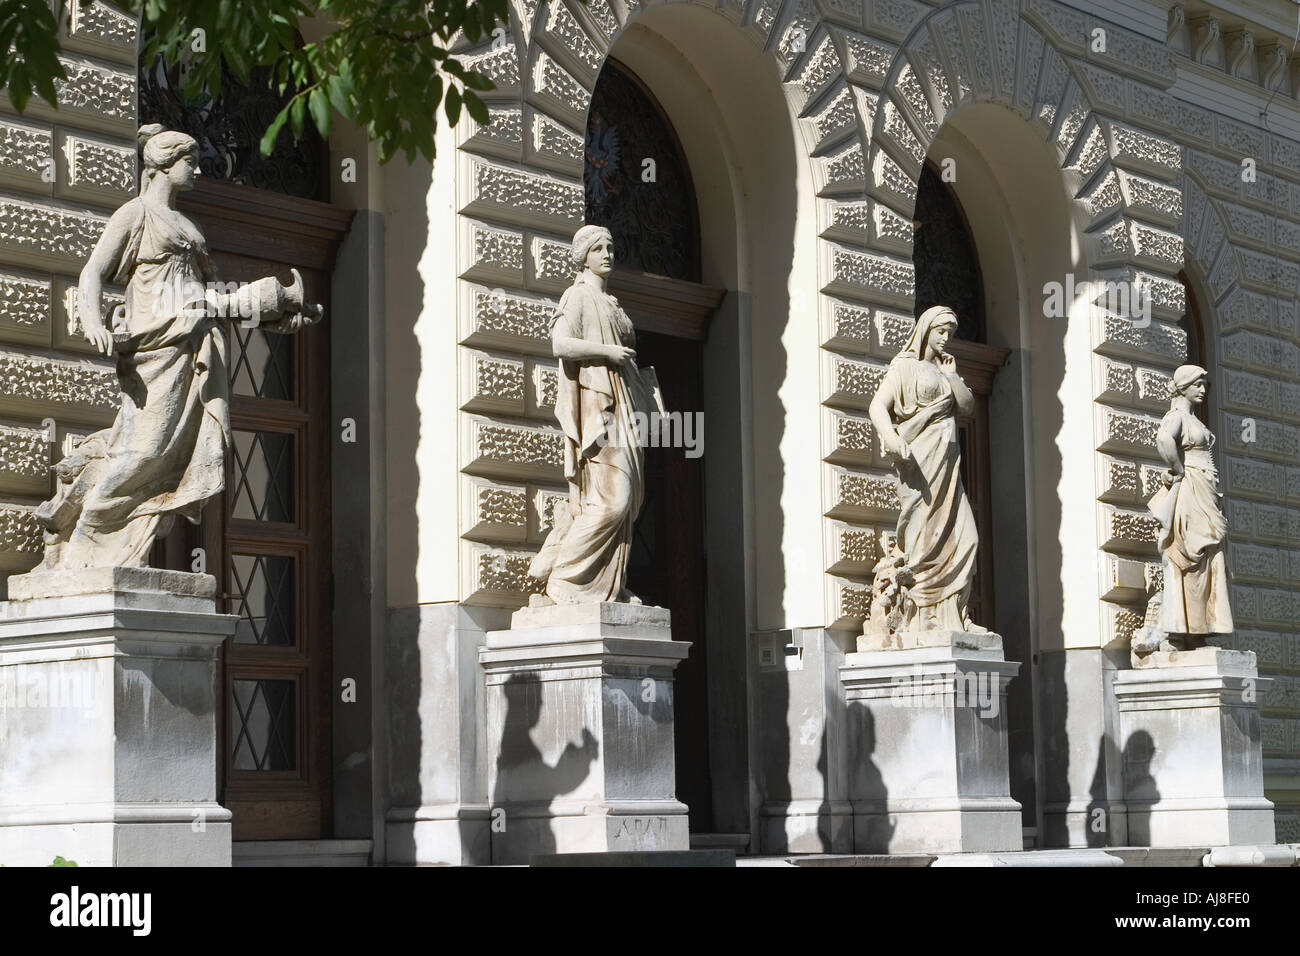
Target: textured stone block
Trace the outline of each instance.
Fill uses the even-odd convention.
[[[37,562],[36,557],[43,552],[42,531],[32,508],[0,503],[0,569],[12,571],[31,567]]]
[[[464,478],[465,486],[462,500],[465,510],[462,522],[462,536],[474,540],[492,542],[523,543],[526,539],[528,522],[527,491],[523,486],[509,486]]]
[[[1129,356],[1162,362],[1166,364],[1181,364],[1186,356],[1187,342],[1186,332],[1176,326],[1154,319],[1145,327],[1139,327],[1127,318],[1104,311],[1100,316],[1103,327],[1098,351],[1119,356]]]
[[[1153,553],[1159,533],[1159,521],[1148,511],[1139,511],[1108,507],[1104,507],[1106,538],[1102,545],[1104,549],[1125,552]]]
[[[551,354],[550,334],[557,308],[556,301],[495,290],[469,287],[469,328],[462,340],[463,344],[486,348],[499,348],[545,355]]]
[[[481,213],[494,218],[536,223],[564,231],[575,230],[581,223],[585,206],[580,183],[556,178],[498,165],[476,158],[471,161],[471,202],[461,211],[474,215]]]
[[[855,360],[828,354],[830,391],[825,400],[827,404],[866,410],[886,371],[885,366],[869,362]]]
[[[138,34],[137,18],[100,0],[73,0],[69,30],[70,36],[79,40],[92,41],[116,47],[134,57]]]
[[[48,405],[99,411],[108,415],[115,412],[119,401],[119,386],[113,367],[97,363],[60,360],[11,352],[0,351],[0,406],[14,406],[26,409]]]
[[[871,466],[876,458],[876,442],[874,430],[869,420],[864,416],[827,410],[824,414],[826,433],[823,447],[828,449],[826,459],[839,464],[859,466]]]
[[[852,293],[891,300],[910,300],[914,287],[914,267],[908,261],[867,253],[861,253],[842,248],[834,248],[831,253],[831,291]]]
[[[529,413],[553,419],[558,392],[558,370],[555,362],[546,362],[539,360],[530,360],[528,364],[531,387],[529,398]]]
[[[0,270],[0,339],[22,343],[49,344],[51,329],[51,289],[49,281],[45,278]]]
[[[487,282],[496,281],[518,283],[523,279],[524,238],[522,232],[498,229],[469,220],[470,240],[468,246],[472,257],[465,276]]]
[[[473,418],[466,430],[469,446],[464,469],[468,473],[517,478],[535,478],[554,481],[563,479],[563,441],[561,433],[555,429],[500,423]]]
[[[831,521],[827,526],[830,531],[832,564],[826,570],[830,574],[869,577],[881,554],[877,533],[874,528],[853,526]]]
[[[462,405],[465,409],[478,412],[523,415],[525,410],[525,366],[523,360],[463,350],[462,354],[464,363],[463,387],[466,391]]]
[[[134,131],[136,107],[136,71],[113,66],[83,57],[59,56],[68,79],[55,79],[55,85],[60,115],[67,111],[93,118],[99,122],[110,121]]]
[[[67,173],[65,188],[60,189],[60,195],[86,194],[92,197],[118,201],[130,198],[137,193],[136,147],[120,145],[75,134],[61,133],[61,149],[65,157]]]
[[[40,202],[26,202],[0,195],[0,251],[24,258],[79,269],[89,255],[104,228],[107,218],[77,209]]]
[[[547,116],[539,113],[533,115],[531,144],[533,158],[538,162],[556,167],[565,172],[575,173],[581,170],[583,158],[583,140],[578,134]]]
[[[528,568],[534,556],[534,552],[509,550],[465,542],[466,555],[462,565],[468,570],[464,601],[469,604],[495,606],[519,606],[526,603],[531,593],[540,593],[544,583],[528,576]]]
[[[583,126],[590,101],[590,94],[581,82],[545,52],[538,52],[531,74],[532,92],[530,99],[553,116],[575,129]]]
[[[832,504],[826,516],[842,520],[859,521],[877,520],[896,515],[900,506],[897,491],[897,479],[893,476],[856,473],[833,467],[826,469],[831,484],[829,499]]]
[[[52,191],[55,179],[53,136],[49,127],[4,117],[0,121],[0,182],[16,185],[29,190],[49,195]]]

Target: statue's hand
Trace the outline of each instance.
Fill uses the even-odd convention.
[[[88,341],[95,347],[96,351],[106,356],[111,356],[113,348],[113,341],[111,332],[106,328],[102,322],[86,322],[84,333]]]
[[[947,352],[939,354],[939,367],[941,371],[947,374],[957,374],[957,367],[955,357]]]
[[[911,457],[910,445],[895,434],[894,436],[882,436],[884,448],[887,454],[892,457],[901,461]]]
[[[624,346],[612,346],[610,349],[610,355],[609,359],[611,363],[618,367],[622,367],[636,358],[636,353],[634,349]]]

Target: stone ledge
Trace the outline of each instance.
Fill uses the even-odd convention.
[[[141,592],[215,601],[217,595],[216,580],[212,575],[147,568],[111,567],[76,570],[36,571],[10,577],[7,583],[10,602],[27,601],[47,598],[123,592]]]
[[[606,626],[622,627],[629,626],[671,628],[671,612],[666,608],[622,602],[600,602],[574,605],[554,605],[522,608],[514,613],[511,620],[512,629],[524,628],[575,627],[596,624]]]
[[[941,648],[963,651],[996,652],[1000,655],[1003,648],[1001,636],[992,632],[980,633],[960,632],[952,630],[937,630],[917,632],[898,632],[893,639],[895,643],[885,646],[880,642],[884,639],[864,634],[859,636],[856,650],[860,653],[894,650],[910,650],[930,648]]]

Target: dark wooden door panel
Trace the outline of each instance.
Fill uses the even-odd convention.
[[[234,839],[315,839],[330,836],[331,804],[330,758],[332,577],[330,565],[330,514],[329,331],[326,323],[290,337],[241,326],[237,318],[227,325],[232,441],[224,495],[207,505],[198,528],[178,527],[154,554],[166,567],[193,569],[195,548],[203,548],[207,571],[217,578],[222,610],[240,616],[239,628],[223,649],[220,725],[222,759],[219,770],[222,803],[232,811]],[[271,274],[288,284],[291,266],[301,271],[309,301],[324,303],[328,324],[330,273],[334,254],[353,214],[324,204],[201,179],[196,190],[182,198],[181,208],[203,228],[223,282],[251,281]]]

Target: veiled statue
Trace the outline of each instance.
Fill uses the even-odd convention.
[[[986,630],[970,620],[967,608],[976,568],[978,541],[976,523],[960,476],[960,451],[957,417],[973,412],[974,398],[956,370],[955,359],[944,349],[957,323],[957,315],[946,306],[934,306],[918,317],[906,346],[894,357],[869,406],[870,420],[899,477],[898,492],[901,506],[895,545],[876,565],[871,610],[863,633],[893,647],[892,635],[902,632],[946,630],[982,634]]]
[[[1158,546],[1162,556],[1162,589],[1149,601],[1146,625],[1134,635],[1133,653],[1140,658],[1156,650],[1187,650],[1204,644],[1205,635],[1232,633],[1233,628],[1225,554],[1227,522],[1218,504],[1218,479],[1212,453],[1215,436],[1195,415],[1192,407],[1203,402],[1208,390],[1208,371],[1196,365],[1182,365],[1173,373],[1171,407],[1157,431],[1156,448],[1167,466],[1162,485],[1150,499],[1147,506],[1160,521],[1161,531]]]
[[[248,285],[215,288],[217,275],[200,228],[175,207],[180,191],[193,188],[199,149],[192,137],[154,124],[140,128],[142,171],[139,195],[114,212],[80,276],[78,312],[87,338],[105,357],[115,354],[122,401],[113,426],[85,437],[55,468],[57,493],[36,511],[44,530],[45,552],[38,570],[147,565],[153,540],[167,534],[178,514],[196,524],[205,503],[224,489],[225,456],[231,444],[224,321],[235,321],[277,332],[292,332],[322,318],[321,306],[305,304],[300,276],[287,288],[271,277]],[[107,324],[103,318],[102,287],[106,281],[126,285],[125,303]]]
[[[660,408],[654,371],[637,367],[633,323],[605,287],[613,265],[613,238],[608,228],[585,224],[574,236],[570,258],[579,275],[561,298],[552,331],[553,354],[560,360],[556,414],[564,436],[564,471],[569,490],[568,506],[556,508],[553,527],[530,567],[530,575],[546,582],[544,595],[533,595],[532,606],[613,602],[641,603],[625,586],[634,525],[643,504],[645,483],[644,454],[636,417],[643,422]]]

